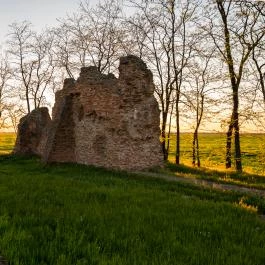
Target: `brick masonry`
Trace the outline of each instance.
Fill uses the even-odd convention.
[[[140,170],[163,165],[163,157],[159,140],[160,133],[159,122],[160,113],[157,101],[154,96],[154,87],[152,74],[143,61],[133,55],[120,58],[119,79],[112,74],[106,75],[100,73],[96,67],[90,67],[82,68],[78,80],[66,79],[62,90],[56,92],[55,104],[53,109],[52,120],[42,157],[45,162],[73,162],[110,168],[126,170]]]

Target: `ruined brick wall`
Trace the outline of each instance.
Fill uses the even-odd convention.
[[[35,155],[42,156],[46,147],[46,144],[49,130],[51,123],[51,119],[47,108],[43,107],[44,108],[39,108],[34,110],[22,118],[18,126],[18,130],[17,137],[15,145],[13,152],[14,154],[23,155]]]
[[[78,80],[67,79],[62,90],[57,92],[55,106],[54,104],[52,123],[43,157],[45,161],[52,162],[74,162],[91,165],[101,166],[109,168],[132,170],[143,169],[163,165],[163,159],[159,137],[160,133],[159,124],[159,111],[158,104],[153,94],[154,88],[152,73],[147,68],[144,62],[134,56],[128,56],[120,59],[120,63],[119,70],[120,74],[118,80],[113,74],[105,75],[98,72],[96,67],[92,67],[82,68]]]
[[[65,162],[76,162],[75,149],[75,126],[73,118],[73,98],[72,89],[74,85],[74,79],[66,79],[64,83],[64,89],[57,92],[55,99],[56,103],[53,109],[53,119],[50,127],[45,150],[42,156],[44,161]]]

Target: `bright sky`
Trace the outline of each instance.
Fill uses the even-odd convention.
[[[38,31],[47,26],[55,26],[57,23],[57,18],[61,18],[77,10],[81,0],[0,0],[0,45],[6,41],[9,28],[8,26],[14,22],[21,22],[25,20],[29,21],[33,24],[34,28]],[[90,5],[94,5],[100,1],[98,0],[89,0]],[[218,124],[218,129],[220,129],[219,126]]]
[[[56,25],[56,18],[64,17],[68,13],[77,10],[80,0],[0,0],[0,44],[5,42],[6,36],[8,32],[8,25],[9,25],[16,21],[19,22],[26,20],[31,21],[37,31],[47,26],[51,26]],[[90,4],[95,4],[99,0],[89,0]]]

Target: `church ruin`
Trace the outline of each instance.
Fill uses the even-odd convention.
[[[106,75],[99,72],[96,67],[88,67],[82,68],[78,80],[66,79],[62,90],[56,92],[55,103],[52,114],[52,119],[41,126],[43,134],[39,134],[40,140],[36,141],[41,145],[35,147],[44,162],[69,162],[127,170],[139,170],[163,165],[163,157],[159,140],[160,133],[159,122],[160,111],[154,95],[154,87],[152,73],[147,68],[145,63],[137,57],[131,55],[120,58],[119,73],[119,79],[112,74]],[[14,153],[23,153],[19,146],[24,136],[20,129]]]

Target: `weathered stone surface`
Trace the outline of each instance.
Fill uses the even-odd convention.
[[[51,123],[51,119],[47,108],[39,108],[34,110],[30,113],[22,118],[18,126],[18,132],[16,141],[13,153],[21,155],[37,155],[42,156],[47,140],[48,130]]]
[[[56,101],[53,110],[53,118],[42,160],[49,162],[74,162],[111,168],[130,170],[138,170],[163,165],[163,158],[159,138],[160,133],[159,124],[159,112],[158,104],[153,94],[154,88],[152,73],[147,68],[144,62],[135,56],[128,56],[120,59],[119,74],[118,80],[113,74],[106,75],[99,73],[96,67],[90,67],[82,68],[78,80],[67,79],[64,84],[64,88],[56,93]]]

